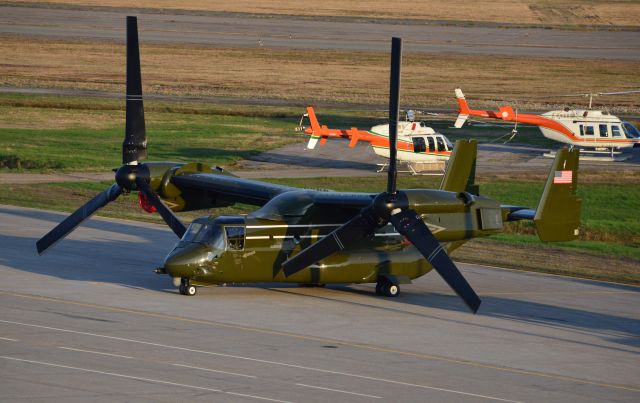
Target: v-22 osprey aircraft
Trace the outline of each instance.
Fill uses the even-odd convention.
[[[114,184],[85,204],[36,242],[40,255],[67,235],[92,214],[124,193],[137,191],[143,208],[158,211],[167,224],[180,239],[156,272],[169,275],[182,294],[195,295],[198,286],[233,283],[282,282],[305,284],[346,283],[376,283],[376,293],[388,296],[398,296],[400,286],[435,269],[475,314],[482,302],[448,255],[471,238],[500,233],[504,222],[525,219],[533,220],[541,239],[547,241],[571,240],[577,238],[580,216],[580,199],[576,197],[578,155],[576,151],[562,150],[555,160],[537,209],[506,205],[479,195],[474,179],[477,146],[475,141],[458,141],[439,189],[397,189],[396,150],[401,54],[401,38],[392,38],[390,101],[390,164],[386,191],[378,193],[338,192],[303,189],[239,178],[221,169],[198,163],[140,162],[146,155],[147,142],[143,107],[136,17],[127,17],[127,73],[126,128],[123,146],[123,165],[116,171]],[[186,228],[173,212],[233,205],[236,201],[260,207],[249,215],[200,217]]]

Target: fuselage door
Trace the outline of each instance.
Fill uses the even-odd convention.
[[[424,153],[426,150],[426,145],[425,141],[423,137],[414,137],[412,138],[413,146],[413,151],[416,153]]]

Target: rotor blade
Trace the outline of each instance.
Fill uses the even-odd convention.
[[[178,218],[161,200],[150,187],[148,183],[140,179],[136,179],[136,184],[140,192],[144,194],[152,205],[155,207],[166,223],[180,239],[182,237],[187,229]]]
[[[123,164],[127,164],[147,157],[146,147],[147,143],[146,138],[144,111],[142,93],[141,75],[137,21],[137,17],[127,16],[127,50],[126,73],[126,119],[125,138],[123,144]]]
[[[36,243],[38,254],[42,254],[53,245],[64,238],[86,219],[96,212],[100,208],[114,200],[122,193],[122,189],[119,185],[114,183],[113,185],[93,198],[78,209],[40,239]]]
[[[341,250],[343,250],[356,243],[373,232],[377,226],[374,219],[372,219],[369,212],[370,206],[361,211],[358,215],[332,232],[286,261],[282,265],[285,276],[290,276],[319,261]]]
[[[480,299],[459,271],[442,246],[431,232],[424,222],[418,217],[415,211],[408,209],[391,216],[390,220],[399,233],[405,236],[421,253],[447,283],[463,300],[473,313],[476,313],[481,303]]]
[[[389,108],[389,134],[390,158],[388,172],[388,177],[387,192],[389,195],[394,194],[396,190],[397,170],[396,164],[397,154],[397,129],[399,117],[399,100],[400,80],[402,49],[402,39],[397,37],[392,37],[392,44],[390,79]]]

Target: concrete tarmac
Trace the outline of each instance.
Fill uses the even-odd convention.
[[[201,288],[195,297],[180,296],[166,277],[152,273],[177,238],[164,226],[101,218],[91,219],[42,257],[36,254],[35,241],[63,218],[63,214],[0,205],[0,340],[0,387],[3,401],[230,401],[358,402],[363,401],[423,402],[428,401],[637,401],[640,397],[640,288],[465,264],[459,266],[484,301],[477,315],[472,315],[435,272],[403,287],[399,298],[375,297],[372,285],[334,286],[310,288],[271,284]]]
[[[95,39],[123,41],[125,28],[124,16],[134,14],[139,16],[141,43],[185,43],[240,47],[280,47],[304,49],[339,49],[388,53],[390,36],[403,36],[405,51],[412,53],[445,53],[545,57],[640,60],[640,31],[569,31],[539,28],[507,28],[500,26],[459,26],[443,25],[427,21],[420,23],[385,22],[381,20],[309,18],[287,16],[223,13],[202,13],[198,15],[167,10],[163,13],[143,12],[121,9],[95,8],[73,8],[61,9],[40,5],[27,7],[0,6],[0,34],[72,39]]]

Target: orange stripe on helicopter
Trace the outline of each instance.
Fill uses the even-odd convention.
[[[303,131],[311,136],[320,138],[320,145],[325,144],[328,138],[344,138],[350,140],[349,147],[352,148],[356,146],[359,141],[369,142],[373,147],[386,148],[388,149],[390,146],[388,137],[353,127],[350,129],[331,129],[324,125],[320,125],[315,114],[313,107],[307,106],[307,112],[311,126]],[[413,144],[409,142],[398,141],[397,146],[398,150],[409,151],[413,152]],[[429,150],[421,154],[451,155],[451,151],[443,151]]]
[[[459,108],[458,112],[461,114],[474,116],[530,124],[545,127],[561,133],[574,141],[585,141],[585,139],[577,136],[568,128],[559,122],[537,115],[515,113],[511,106],[500,106],[498,112],[483,110],[478,110],[470,109],[465,98],[457,98]],[[634,143],[634,141],[627,139],[613,139],[609,138],[603,139],[594,138],[587,141],[598,143],[600,142]]]

